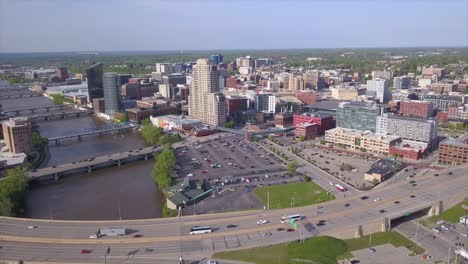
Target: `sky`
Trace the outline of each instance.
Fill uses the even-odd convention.
[[[195,50],[254,49],[335,48],[441,46],[468,46],[468,0],[259,0],[0,0],[0,53],[11,52],[111,51]]]

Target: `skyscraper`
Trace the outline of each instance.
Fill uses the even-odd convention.
[[[96,98],[101,98],[104,96],[103,87],[103,64],[101,63],[97,63],[92,65],[86,70],[87,81],[88,87],[89,100],[87,101],[91,102]]]
[[[210,60],[208,61],[214,65],[218,65],[218,64],[223,62],[223,55],[219,54],[214,54],[216,55],[210,55],[208,60]]]
[[[120,83],[120,79],[118,73],[104,73],[103,78],[104,91],[105,113],[109,115],[113,115],[117,111],[121,110],[122,103],[121,100]]]
[[[196,65],[193,66],[192,80],[190,93],[188,98],[189,110],[189,116],[192,118],[199,119],[203,122],[214,126],[223,125],[226,121],[226,100],[223,94],[219,92],[219,72],[216,66],[210,64],[207,59],[198,59]]]

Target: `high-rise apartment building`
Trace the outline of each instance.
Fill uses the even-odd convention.
[[[433,110],[432,103],[423,101],[411,100],[413,101],[404,101],[400,102],[400,107],[399,111],[400,115],[410,117],[417,117],[426,119],[433,116]]]
[[[257,112],[268,113],[275,113],[276,107],[276,96],[272,94],[256,94],[255,97],[255,108]]]
[[[341,103],[336,111],[336,127],[346,128],[364,131],[369,131],[376,132],[376,119],[380,114],[380,108],[375,105],[371,103],[357,102],[347,102],[345,103]]]
[[[16,117],[14,118],[10,118],[9,120],[2,123],[3,135],[5,143],[9,150],[11,152],[16,154],[21,153],[29,154],[32,150],[33,143],[32,142],[32,125],[28,118],[24,117]]]
[[[404,89],[408,89],[411,85],[411,78],[407,76],[402,76],[398,77],[395,77],[393,78],[394,84],[393,84],[395,89],[398,90]]]
[[[104,93],[105,109],[105,113],[109,115],[114,115],[114,113],[122,109],[121,93],[120,88],[120,79],[117,73],[104,73],[103,77]]]
[[[386,134],[395,135],[405,139],[414,141],[427,143],[430,147],[434,147],[437,139],[437,121],[434,119],[430,119],[410,118],[384,115],[377,117],[376,125],[378,129],[377,133],[382,134]]]
[[[188,97],[189,111],[189,115],[191,118],[198,119],[205,123],[215,126],[223,125],[226,121],[226,100],[223,94],[219,92],[219,72],[216,66],[210,64],[207,59],[198,59],[192,70],[192,80],[190,93]]]
[[[92,65],[86,70],[87,83],[88,87],[89,100],[87,101],[91,102],[96,98],[103,98],[104,94],[103,87],[103,64],[101,63],[97,63]]]
[[[375,79],[373,80],[368,80],[367,83],[367,87],[366,96],[372,96],[376,99],[381,103],[386,103],[392,99],[392,94],[389,88],[389,84],[390,82],[386,79]]]
[[[423,96],[423,100],[427,101],[431,103],[435,109],[442,111],[447,111],[449,107],[449,106],[456,105],[462,105],[466,103],[468,103],[468,95],[461,96],[451,95],[441,95],[431,94],[427,94]]]

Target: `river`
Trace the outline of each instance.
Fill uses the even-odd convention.
[[[53,183],[32,184],[27,198],[26,217],[48,219],[81,220],[107,220],[152,218],[161,217],[161,204],[162,194],[156,187],[151,177],[151,173],[154,163],[153,159],[127,164],[119,168],[115,167],[67,177]],[[138,148],[144,145],[138,131],[128,131],[123,133],[107,134],[101,137],[97,136],[84,137],[80,143],[75,139],[62,142],[59,146],[52,142],[49,144],[50,159],[42,166],[51,166]],[[101,128],[106,125],[106,121],[92,116],[64,119],[40,122],[37,125],[42,136],[53,137],[77,133]]]

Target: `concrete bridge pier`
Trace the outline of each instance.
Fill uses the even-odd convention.
[[[55,142],[56,145],[60,145],[60,140],[58,139],[56,139]]]
[[[145,160],[149,159],[148,158],[148,154],[145,154],[144,157]]]
[[[386,217],[385,216],[382,220],[381,227],[381,232],[386,232],[390,230],[391,229],[390,220]]]
[[[91,173],[93,168],[92,167],[91,165],[88,165],[87,169],[88,173]]]
[[[117,165],[119,168],[122,164],[121,160],[119,158],[117,161]]]
[[[81,141],[82,140],[80,135],[79,137],[78,135],[78,141]]]
[[[55,173],[54,176],[54,180],[57,181],[60,177],[58,173]]]
[[[434,203],[431,207],[428,213],[429,216],[434,216],[439,215],[442,211],[442,201],[438,201]]]
[[[355,236],[355,238],[361,238],[363,234],[362,225],[358,225],[356,229]]]

